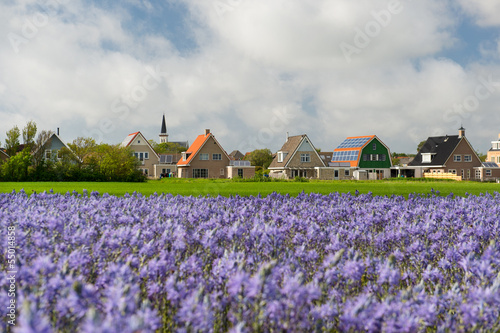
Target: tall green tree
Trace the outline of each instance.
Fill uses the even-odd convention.
[[[33,148],[35,144],[35,140],[37,131],[37,126],[35,122],[31,120],[30,120],[23,129],[22,134],[23,138],[23,142],[30,150],[30,152]]]
[[[76,138],[78,139],[73,140],[73,142],[67,145],[70,147],[70,148],[79,159],[81,163],[84,163],[86,158],[88,157],[96,150],[97,146],[95,139],[88,137],[89,138],[81,137]]]
[[[244,159],[250,161],[252,166],[259,166],[263,168],[263,169],[267,169],[271,163],[273,159],[272,157],[272,153],[270,149],[264,148],[266,149],[257,149],[253,151],[248,155]]]
[[[6,132],[6,151],[10,156],[14,156],[16,153],[20,144],[20,131],[18,127],[14,126],[13,128]]]

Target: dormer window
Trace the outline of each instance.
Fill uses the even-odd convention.
[[[280,151],[277,153],[278,157],[278,163],[282,163],[286,157],[288,153],[286,152]]]
[[[432,153],[422,153],[422,163],[431,163],[434,154]]]

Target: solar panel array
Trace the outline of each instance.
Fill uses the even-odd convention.
[[[251,166],[251,162],[249,161],[230,161],[230,165],[235,166],[239,166],[243,167],[247,166]]]
[[[359,148],[361,147],[372,138],[370,137],[366,137],[364,138],[353,138],[344,140],[337,148],[337,149],[344,148]]]
[[[173,162],[173,155],[160,155],[160,163],[163,164],[168,164]]]
[[[332,162],[341,161],[357,161],[359,154],[359,150],[350,150],[348,151],[338,151],[334,152],[332,158]]]
[[[483,167],[491,168],[495,168],[499,167],[496,163],[492,162],[483,162],[482,165],[483,163]]]

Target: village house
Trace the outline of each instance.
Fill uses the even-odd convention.
[[[302,135],[287,137],[286,141],[273,159],[268,169],[270,170],[269,176],[272,177],[279,178],[292,179],[296,177],[317,178],[317,168],[324,168],[325,164],[311,141],[306,134]]]
[[[500,135],[499,133],[498,139],[491,142],[491,147],[489,151],[487,152],[487,156],[486,161],[489,162],[493,162],[499,164],[500,164]]]
[[[328,168],[320,169],[318,171],[320,179],[333,179],[337,180],[348,179],[366,180],[367,179],[380,179],[389,178],[391,175],[390,169],[392,165],[390,150],[375,134],[368,136],[363,136],[347,137],[333,152],[331,161],[328,164]]]
[[[177,176],[180,178],[230,178],[238,176],[244,178],[254,177],[255,173],[255,167],[251,166],[248,161],[232,161],[210,130],[206,129],[204,135],[199,135],[188,149],[182,153],[182,157],[177,163]]]
[[[475,168],[481,167],[482,163],[472,146],[465,136],[465,129],[461,127],[458,135],[449,135],[434,137],[429,137],[419,151],[413,161],[407,165],[415,170],[415,177],[438,178],[447,178],[461,180],[469,180],[475,178]]]

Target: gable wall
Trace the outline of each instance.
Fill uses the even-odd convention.
[[[181,166],[177,167],[180,169],[187,170],[188,172],[188,178],[193,178],[193,169],[208,169],[209,174],[209,178],[227,178],[227,172],[226,167],[229,166],[229,159],[227,158],[225,153],[216,142],[212,136],[211,136],[204,145],[198,152],[191,161],[189,167]],[[222,154],[222,160],[218,161],[212,159],[212,154]],[[204,153],[209,153],[209,160],[200,160],[200,155]],[[225,170],[222,176],[221,174],[221,169]],[[180,172],[179,173],[179,177],[181,177]]]
[[[390,168],[391,166],[391,157],[388,150],[377,138],[374,138],[361,150],[359,158],[359,168],[373,169]],[[386,161],[369,161],[371,160],[365,161],[363,159],[364,154],[370,155],[371,154],[382,154],[386,155]],[[377,149],[373,150],[373,146],[374,142],[376,144],[376,148]]]
[[[307,139],[302,142],[295,154],[288,162],[287,167],[290,168],[305,168],[324,167],[322,160],[318,156],[315,151],[310,142],[306,142]],[[309,153],[310,157],[310,162],[301,162],[301,153]],[[293,152],[288,152],[291,153]]]
[[[154,165],[160,163],[154,151],[148,143],[146,139],[140,135],[137,135],[128,147],[133,151],[138,153],[143,152],[149,153],[149,159],[144,159],[143,164],[138,167],[144,169],[148,169],[148,177],[155,177],[155,170]]]
[[[476,156],[475,152],[471,148],[464,138],[463,138],[457,146],[455,150],[445,164],[445,172],[451,169],[455,169],[457,171],[457,175],[461,177],[461,170],[464,170],[464,179],[475,179],[475,174],[474,167],[479,167],[483,164]],[[454,162],[453,155],[462,155],[462,162]],[[472,162],[464,162],[464,155],[472,155]],[[470,178],[468,178],[467,170],[469,170]]]

